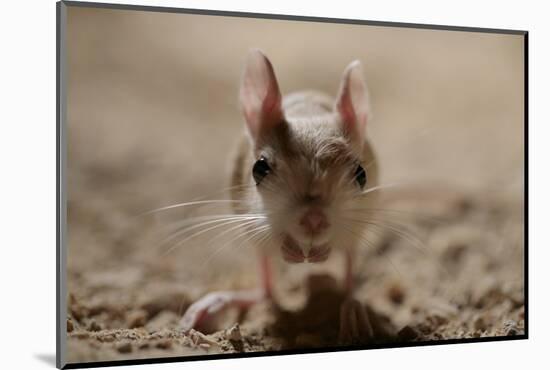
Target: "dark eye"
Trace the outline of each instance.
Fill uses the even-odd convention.
[[[256,161],[253,167],[252,171],[253,177],[256,183],[258,186],[263,179],[263,178],[268,175],[271,171],[271,169],[267,161],[264,157],[261,157],[260,159]]]
[[[354,179],[355,179],[361,188],[365,188],[364,187],[367,181],[367,178],[365,170],[363,169],[361,165],[358,165],[355,171]]]

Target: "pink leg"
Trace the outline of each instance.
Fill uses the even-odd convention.
[[[345,262],[345,287],[346,297],[340,309],[340,324],[339,341],[342,343],[357,343],[369,341],[373,338],[373,329],[363,305],[357,300],[353,298],[354,283],[353,280],[353,256],[351,251],[346,251]]]
[[[272,284],[271,267],[269,259],[265,254],[260,257],[260,275],[262,282],[260,288],[240,291],[219,291],[210,293],[193,303],[186,311],[180,322],[180,329],[186,332],[195,327],[205,320],[211,318],[217,313],[231,306],[243,309],[250,307],[250,306],[263,300],[272,298]]]
[[[272,273],[271,264],[270,260],[268,256],[263,253],[260,257],[260,272],[262,283],[262,287],[264,294],[265,298],[269,299],[273,299],[273,292]]]

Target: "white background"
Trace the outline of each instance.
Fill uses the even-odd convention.
[[[55,54],[55,0],[11,1],[2,3],[0,58],[1,68],[0,90],[2,94],[0,106],[0,187],[0,251],[0,284],[0,359],[2,368],[53,368],[55,349]],[[470,344],[273,357],[140,366],[149,369],[178,369],[251,368],[276,369],[287,367],[329,368],[356,367],[375,369],[386,368],[464,369],[473,368],[509,369],[540,362],[548,364],[548,357],[544,356],[550,337],[548,279],[550,258],[546,220],[550,186],[548,164],[549,131],[548,94],[550,59],[550,44],[548,14],[543,1],[377,1],[375,5],[364,1],[340,0],[331,2],[288,0],[256,1],[252,0],[152,1],[126,0],[135,4],[302,15],[482,27],[530,30],[529,80],[530,144],[530,210],[529,297],[530,339],[522,341]]]

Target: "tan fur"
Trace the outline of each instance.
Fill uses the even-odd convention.
[[[366,139],[361,153],[354,153],[342,133],[338,116],[333,111],[334,101],[325,94],[312,91],[306,91],[285,96],[283,100],[283,108],[288,127],[276,131],[271,138],[267,138],[265,148],[254,148],[248,135],[244,134],[237,147],[231,179],[232,190],[231,195],[233,199],[238,200],[248,199],[253,203],[258,197],[252,176],[252,166],[262,153],[273,153],[277,168],[275,170],[297,161],[299,157],[314,158],[309,164],[313,167],[308,169],[320,176],[324,170],[338,166],[342,166],[350,156],[355,156],[366,170],[368,177],[368,188],[378,185],[378,170],[374,152]],[[299,173],[287,173],[289,182],[305,182],[301,184],[291,184],[298,191],[306,189],[312,185],[306,182],[310,179],[302,178]],[[251,205],[244,208],[240,205],[234,209],[238,212],[262,211]],[[368,199],[373,200],[375,192]],[[245,190],[242,185],[249,185]]]

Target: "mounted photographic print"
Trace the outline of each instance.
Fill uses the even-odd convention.
[[[75,2],[58,2],[58,366],[64,368],[367,349],[453,343],[527,338],[526,233],[527,32],[231,12]]]

